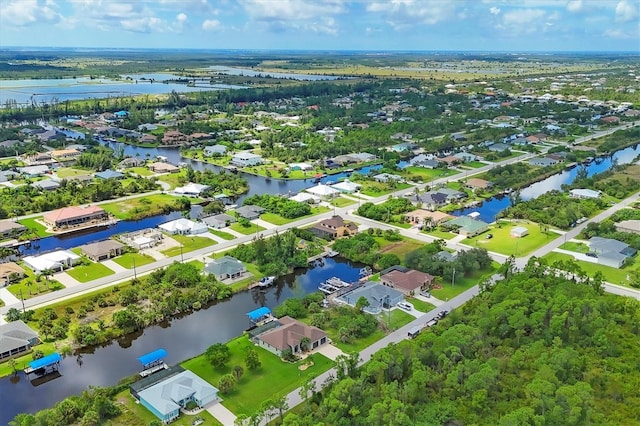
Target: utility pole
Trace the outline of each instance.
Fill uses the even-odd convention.
[[[452,286],[455,286],[455,268],[454,266],[452,273]]]
[[[137,279],[136,266],[135,261],[135,257],[132,257],[133,267],[134,276],[134,280]]]
[[[183,252],[183,246],[181,242],[180,247],[181,264],[182,263],[184,263]]]
[[[26,312],[24,303],[24,299],[22,293],[22,289],[20,289],[20,298],[22,303],[23,315]]]

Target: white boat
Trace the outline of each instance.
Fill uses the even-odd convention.
[[[267,276],[262,278],[261,278],[257,285],[260,287],[267,287],[271,286],[274,282],[275,280],[275,276]]]

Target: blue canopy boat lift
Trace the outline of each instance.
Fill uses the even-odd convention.
[[[164,361],[164,359],[167,355],[166,349],[161,348],[141,356],[136,359],[142,364],[143,370],[139,373],[141,377],[145,377],[150,375],[158,371],[169,368]]]
[[[251,329],[265,324],[276,319],[272,316],[269,308],[263,306],[251,312],[247,313],[251,322]]]
[[[56,352],[48,355],[30,362],[28,367],[24,369],[25,374],[30,375],[28,374],[35,373],[41,375],[47,374],[53,372],[58,371],[60,362],[62,358],[60,354]]]

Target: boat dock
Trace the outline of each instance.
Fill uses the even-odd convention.
[[[136,359],[142,364],[143,370],[138,374],[142,377],[146,377],[156,372],[169,368],[165,362],[164,362],[163,358],[167,356],[167,351],[161,348],[147,354],[141,356]]]
[[[351,286],[351,284],[343,281],[337,277],[333,277],[328,279],[323,283],[319,285],[318,289],[328,295],[332,294],[343,288]]]
[[[24,373],[27,375],[34,373],[41,375],[53,372],[58,371],[60,363],[62,359],[61,355],[56,352],[48,355],[30,362],[28,367],[24,369]]]
[[[313,263],[319,260],[322,260],[327,257],[332,257],[330,258],[337,256],[339,253],[336,251],[330,250],[326,248],[325,247],[325,251],[317,255],[308,258],[307,261],[309,263]]]

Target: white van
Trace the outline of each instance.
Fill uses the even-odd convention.
[[[397,306],[402,309],[407,311],[411,311],[413,309],[413,305],[405,301],[402,301],[397,303]]]

